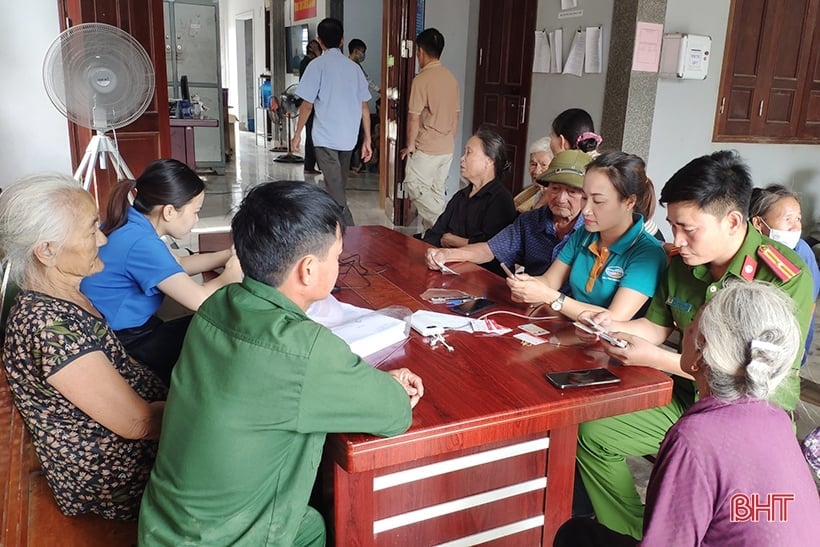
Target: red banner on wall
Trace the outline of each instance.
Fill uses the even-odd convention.
[[[317,4],[316,0],[294,0],[294,13],[293,20],[296,21],[316,17],[317,13]]]

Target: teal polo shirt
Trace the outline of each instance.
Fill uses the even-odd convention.
[[[556,258],[571,267],[569,282],[572,292],[572,297],[580,302],[608,308],[618,289],[622,287],[631,289],[652,298],[666,264],[665,253],[659,241],[644,230],[643,216],[636,214],[631,228],[609,248],[609,255],[602,270],[595,280],[591,290],[587,291],[587,283],[597,256],[589,249],[593,243],[598,244],[600,237],[600,233],[577,229]]]
[[[731,279],[743,279],[744,268],[752,268],[746,275],[752,275],[753,279],[768,282],[780,288],[792,297],[796,306],[796,317],[800,326],[802,339],[806,339],[813,311],[813,281],[810,273],[804,270],[785,282],[757,255],[760,245],[771,245],[797,267],[802,268],[803,262],[794,251],[762,235],[748,223],[746,237],[722,277],[715,281],[711,276],[708,264],[688,267],[679,256],[673,256],[649,307],[645,317],[656,325],[684,330],[691,323],[700,307],[710,300],[713,295]],[[793,365],[796,373],[788,375],[769,400],[789,411],[793,410],[799,397],[799,379],[797,375],[802,356],[801,351]]]

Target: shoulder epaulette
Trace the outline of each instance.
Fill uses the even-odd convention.
[[[791,262],[779,251],[775,247],[765,244],[759,246],[757,250],[758,255],[772,270],[777,277],[782,281],[787,281],[798,275],[801,270]]]

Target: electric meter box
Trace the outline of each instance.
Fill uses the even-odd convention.
[[[711,36],[682,33],[668,33],[663,36],[662,50],[659,73],[663,77],[683,79],[697,79],[702,80],[706,78],[708,70],[709,60],[711,53]]]

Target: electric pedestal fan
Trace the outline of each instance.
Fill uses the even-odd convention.
[[[54,40],[46,54],[43,66],[43,78],[47,94],[56,108],[70,120],[95,132],[74,175],[87,191],[90,187],[98,163],[101,169],[107,169],[105,158],[109,158],[119,180],[126,178],[134,178],[118,151],[117,143],[106,134],[131,123],[147,109],[153,95],[155,83],[153,67],[150,58],[143,48],[131,35],[116,27],[101,23],[82,23],[67,29]]]
[[[298,116],[300,106],[302,102],[301,98],[294,94],[297,84],[291,84],[279,97],[279,108],[284,111],[287,128],[288,150],[287,154],[281,155],[273,160],[277,162],[290,163],[300,163],[304,161],[303,157],[293,153],[291,145],[292,134],[291,123],[293,118]]]

